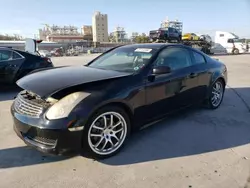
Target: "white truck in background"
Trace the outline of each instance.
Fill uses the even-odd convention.
[[[39,49],[38,48],[38,44],[42,42],[42,40],[37,40],[30,38],[26,38],[25,41],[25,51],[30,53],[33,54],[37,54]]]
[[[248,44],[246,44],[244,39],[241,39],[236,35],[230,32],[218,31],[216,31],[215,36],[215,43],[212,49],[212,53],[221,53],[234,54],[238,54],[245,53],[249,50],[247,49]],[[235,48],[233,52],[233,49],[233,45],[235,45]]]

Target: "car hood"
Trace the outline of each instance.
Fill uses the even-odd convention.
[[[115,71],[107,70],[92,68],[84,66],[72,66],[68,67],[55,68],[46,70],[25,76],[17,81],[17,85],[24,89],[32,92],[38,95],[43,98],[48,97],[57,92],[61,90],[69,87],[92,82],[104,80],[113,78],[117,78],[131,75],[133,73],[128,73]]]

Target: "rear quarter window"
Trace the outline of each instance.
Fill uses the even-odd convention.
[[[201,54],[197,52],[193,51],[192,51],[194,59],[194,64],[205,64],[206,62],[206,61],[205,57]]]
[[[18,59],[22,58],[22,56],[15,52],[13,52],[13,54],[12,58],[14,59]]]

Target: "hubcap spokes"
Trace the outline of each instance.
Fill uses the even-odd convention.
[[[102,155],[109,154],[115,151],[121,146],[125,139],[127,131],[127,127],[125,119],[118,113],[114,112],[107,112],[97,117],[93,122],[89,130],[88,138],[89,144],[92,150],[97,153]]]
[[[212,96],[211,101],[213,105],[214,107],[215,105],[215,107],[219,105],[222,99],[223,93],[223,88],[221,83],[220,82],[216,82],[214,86],[213,87],[212,92]]]

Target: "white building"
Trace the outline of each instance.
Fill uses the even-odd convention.
[[[42,29],[39,29],[39,37],[41,40],[55,42],[71,42],[82,41],[83,39],[83,35],[82,35],[78,32],[78,28],[74,26],[61,26],[53,25],[51,26],[47,24],[45,24],[46,27]]]
[[[179,19],[177,19],[173,21],[170,21],[167,17],[166,19],[162,21],[161,26],[162,29],[171,27],[176,29],[181,32],[183,31],[183,22],[179,21],[177,20]]]
[[[102,14],[99,12],[95,12],[95,13],[92,18],[92,25],[93,41],[96,42],[109,42],[108,35],[108,18],[107,14]]]
[[[111,41],[114,42],[118,42],[116,43],[121,42],[126,42],[128,41],[127,36],[127,34],[123,27],[118,27],[120,26],[116,27],[114,31],[110,33]]]

